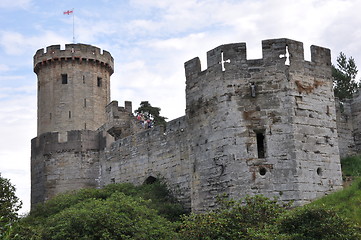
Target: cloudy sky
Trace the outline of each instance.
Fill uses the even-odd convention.
[[[125,100],[133,101],[133,109],[137,108],[141,100],[148,100],[152,105],[162,108],[162,115],[172,119],[184,115],[185,103],[185,81],[183,63],[197,56],[201,58],[203,69],[206,65],[205,58],[206,52],[222,44],[238,42],[247,42],[248,59],[261,58],[261,40],[284,37],[304,42],[305,58],[309,60],[309,48],[311,44],[331,48],[333,61],[341,50],[348,56],[353,56],[361,69],[361,0],[181,0],[56,0],[0,0],[0,169],[1,175],[10,179],[17,189],[17,194],[24,202],[23,213],[30,209],[30,140],[36,136],[36,76],[33,72],[32,59],[36,50],[50,45],[71,43],[73,39],[73,16],[75,21],[75,42],[94,45],[109,51],[115,59],[115,72],[111,79],[111,99],[119,101],[121,106]],[[74,9],[74,15],[64,15],[63,11]]]

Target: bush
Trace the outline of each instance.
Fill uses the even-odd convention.
[[[17,224],[13,228],[9,239],[110,239],[174,239],[176,234],[175,229],[177,224],[170,221],[164,217],[173,218],[184,212],[178,203],[171,203],[175,199],[169,195],[169,192],[164,184],[156,182],[151,185],[136,187],[130,184],[114,184],[106,186],[104,189],[83,189],[76,192],[59,195],[43,204],[38,205],[28,216],[24,218]],[[164,210],[162,216],[158,214],[158,209],[163,210],[166,206],[171,206],[169,211]]]
[[[243,200],[235,202],[227,200],[222,203],[220,209],[207,213],[193,214],[183,217],[183,221],[180,227],[180,239],[188,239],[209,240],[213,239],[222,240],[244,240],[254,239],[263,240],[335,240],[347,239],[352,240],[361,239],[360,230],[350,222],[344,218],[337,215],[335,211],[321,207],[314,207],[310,206],[300,207],[288,211],[288,206],[281,206],[277,204],[275,200],[271,200],[261,196],[255,196],[253,197],[248,197]]]
[[[336,212],[330,209],[320,207],[308,206],[301,207],[288,212],[284,215],[282,217],[278,223],[279,232],[283,234],[288,234],[292,240],[305,240],[303,239],[312,240],[357,240],[361,239],[360,231],[350,222],[344,218],[339,216]]]
[[[252,239],[256,235],[272,235],[273,229],[267,226],[274,224],[276,220],[287,208],[276,203],[276,200],[271,200],[262,196],[248,197],[239,201],[220,199],[219,203],[220,205],[219,209],[208,213],[195,214],[193,213],[188,216],[183,216],[180,228],[180,232],[182,239],[229,239]]]
[[[43,238],[48,239],[60,240],[73,239],[85,239],[89,240],[96,239],[170,239],[174,234],[173,224],[157,214],[155,210],[146,207],[145,201],[140,198],[136,199],[119,192],[113,194],[108,198],[104,200],[98,199],[91,199],[79,203],[49,218],[44,227],[48,229],[44,234]]]

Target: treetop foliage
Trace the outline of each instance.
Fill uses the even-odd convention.
[[[177,223],[173,223],[185,212],[181,205],[171,195],[169,191],[163,183],[157,181],[152,184],[147,184],[137,187],[131,184],[114,184],[108,185],[102,189],[84,189],[69,193],[61,194],[43,204],[37,205],[28,216],[20,220],[11,231],[8,239],[31,239],[35,240],[46,239],[85,239],[89,240],[104,239],[135,239],[175,239]]]
[[[163,125],[167,122],[164,120],[168,118],[161,116],[160,115],[161,108],[157,107],[153,107],[148,101],[143,101],[140,103],[140,107],[134,111],[137,114],[141,114],[144,116],[145,120],[147,120],[149,119],[154,121],[155,125]]]
[[[334,86],[334,90],[335,96],[339,98],[341,101],[348,98],[351,98],[353,93],[360,87],[360,84],[356,82],[356,78],[358,71],[355,61],[352,57],[348,58],[342,51],[337,58],[337,66],[332,65],[332,73]]]
[[[18,216],[18,212],[21,208],[22,207],[22,203],[19,199],[15,194],[15,186],[11,184],[10,180],[2,177],[0,173],[0,235],[1,237],[1,233],[6,231],[11,225],[13,223],[17,220]]]

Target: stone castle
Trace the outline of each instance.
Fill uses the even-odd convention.
[[[43,202],[61,192],[89,187],[98,188],[111,183],[128,182],[136,184],[151,183],[161,177],[185,207],[194,211],[202,211],[213,207],[217,195],[224,193],[235,199],[249,195],[262,194],[269,197],[277,196],[282,201],[293,201],[300,205],[343,187],[339,157],[356,153],[361,146],[361,127],[357,117],[361,115],[361,96],[342,104],[341,109],[333,96],[330,49],[311,45],[311,61],[304,61],[303,43],[288,39],[262,40],[263,59],[247,60],[246,43],[225,44],[209,51],[207,55],[207,69],[202,71],[199,57],[185,63],[186,89],[186,108],[184,116],[170,121],[164,126],[158,126],[148,129],[143,129],[132,113],[132,102],[126,102],[121,108],[116,101],[110,102],[110,80],[114,67],[113,59],[110,53],[93,46],[81,44],[67,44],[64,51],[57,45],[38,50],[34,57],[34,70],[38,78],[38,133],[31,143],[31,205]]]

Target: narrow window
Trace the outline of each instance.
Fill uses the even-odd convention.
[[[251,83],[250,87],[251,91],[251,97],[255,98],[256,96],[256,87],[255,83]]]
[[[258,158],[265,158],[265,137],[264,132],[256,132],[257,144],[257,148]]]
[[[52,113],[49,114],[50,120],[52,119]]]
[[[84,128],[86,131],[87,128],[86,123],[84,123]]]
[[[68,84],[68,78],[67,74],[61,74],[62,82],[62,84]]]
[[[85,98],[84,100],[84,108],[86,108],[87,104],[87,102]]]
[[[97,86],[100,87],[102,86],[102,79],[103,78],[99,77],[97,79]]]
[[[85,84],[85,76],[83,74],[83,84]]]
[[[69,120],[71,117],[71,111],[69,111]]]

